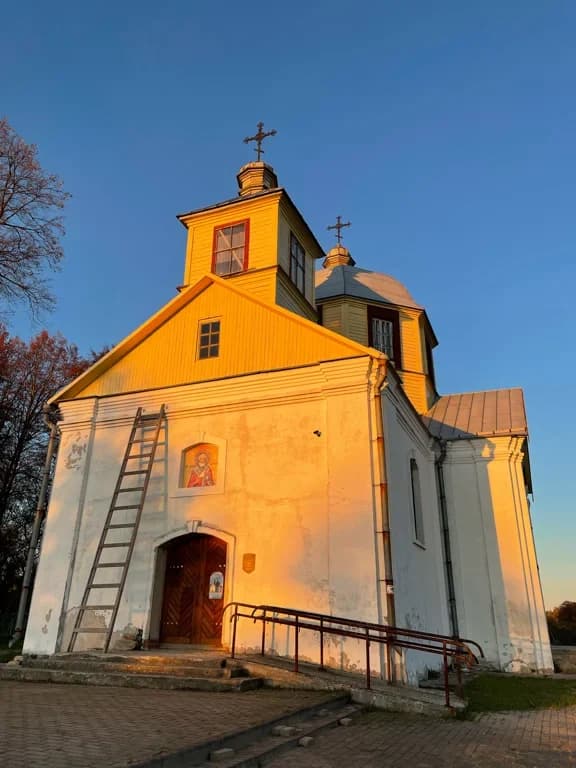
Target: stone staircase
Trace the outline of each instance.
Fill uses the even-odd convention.
[[[0,679],[33,682],[47,682],[173,690],[228,691],[241,692],[262,687],[264,679],[250,674],[241,663],[230,660],[222,652],[209,652],[195,653],[161,653],[130,652],[123,654],[105,654],[100,652],[66,653],[37,658],[26,656],[4,665],[0,665]]]
[[[241,693],[263,687],[340,693],[358,705],[377,709],[435,716],[446,716],[465,709],[465,703],[453,693],[451,697],[452,710],[446,709],[442,681],[429,681],[425,689],[399,685],[391,686],[375,676],[371,681],[371,689],[367,691],[365,676],[331,669],[320,670],[316,665],[301,662],[298,673],[293,672],[293,661],[280,657],[243,656],[232,660],[221,650],[177,651],[162,649],[154,652],[134,651],[106,654],[102,652],[64,653],[46,657],[19,656],[12,662],[0,665],[0,680],[11,680],[173,690],[191,690]]]

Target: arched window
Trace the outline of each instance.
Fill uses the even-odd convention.
[[[423,522],[422,505],[418,465],[415,459],[411,457],[410,462],[410,477],[411,485],[412,507],[415,541],[423,546],[425,542]]]

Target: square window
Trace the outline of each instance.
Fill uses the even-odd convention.
[[[305,283],[305,251],[295,236],[291,232],[290,237],[290,279],[302,293],[304,293]]]
[[[249,221],[245,221],[214,229],[213,262],[212,271],[218,275],[229,275],[244,271],[247,267]]]
[[[218,357],[219,353],[220,329],[220,321],[200,322],[199,335],[198,358],[203,359],[214,357]]]

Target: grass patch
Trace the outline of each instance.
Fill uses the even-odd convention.
[[[556,708],[576,705],[576,678],[572,680],[547,678],[484,674],[474,679],[465,685],[465,695],[469,703],[468,712],[481,712],[515,710],[526,710],[544,708]]]

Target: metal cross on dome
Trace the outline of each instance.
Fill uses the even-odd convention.
[[[335,218],[337,218],[336,224],[328,226],[326,230],[337,230],[336,236],[338,245],[341,245],[342,236],[341,231],[343,228],[351,226],[351,222],[342,223],[340,214]]]
[[[261,155],[265,153],[261,146],[264,139],[271,136],[275,136],[277,133],[276,129],[266,132],[263,131],[264,123],[260,121],[257,125],[258,131],[254,136],[245,138],[243,143],[248,143],[252,141],[255,141],[257,145],[255,149],[257,156],[257,160],[260,161]]]

